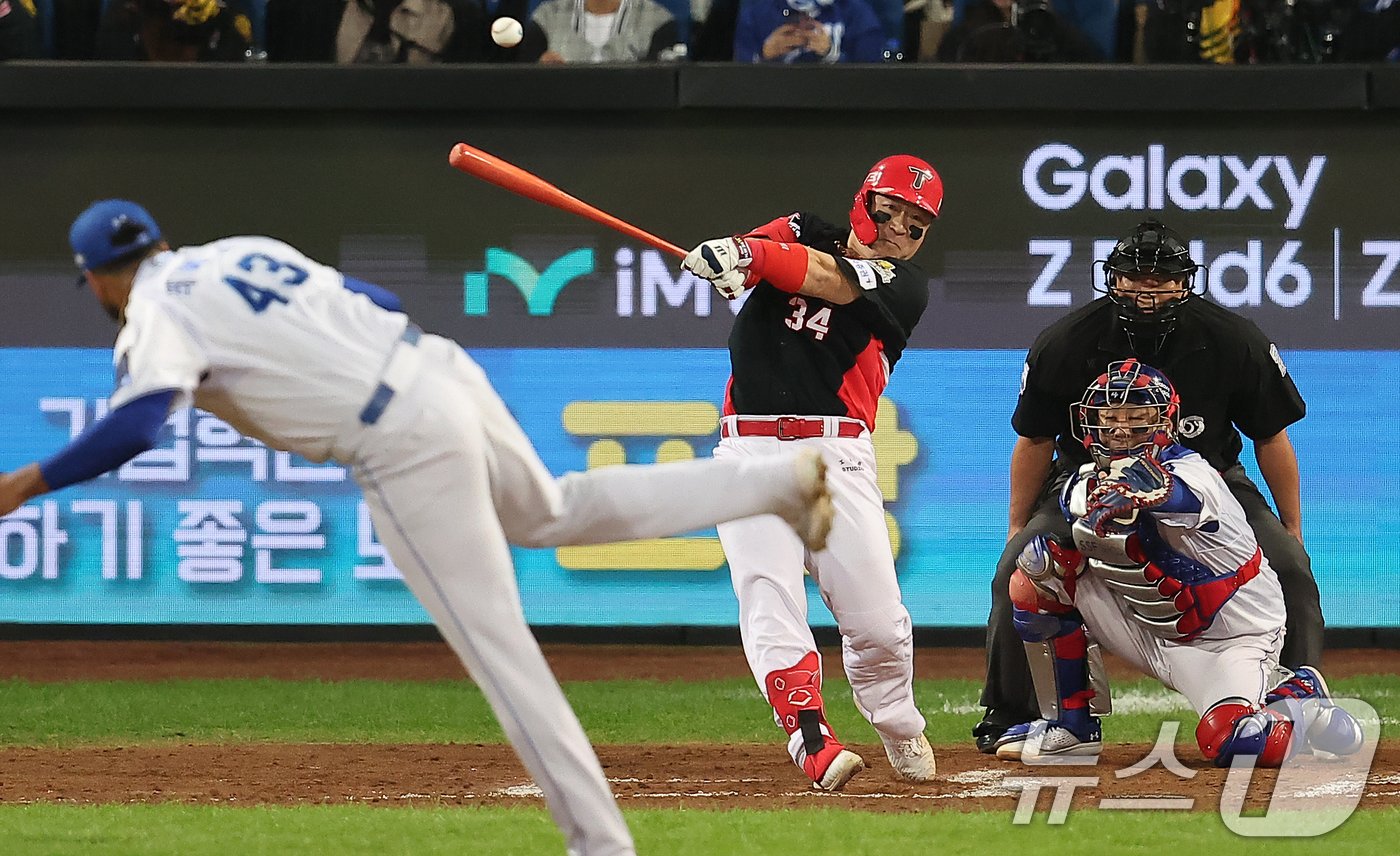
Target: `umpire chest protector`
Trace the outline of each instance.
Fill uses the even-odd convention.
[[[1256,440],[1271,437],[1305,415],[1305,405],[1276,348],[1252,322],[1205,299],[1193,299],[1178,307],[1175,327],[1154,353],[1139,353],[1122,325],[1115,304],[1105,296],[1071,313],[1044,330],[1029,352],[1012,427],[1023,437],[1056,437],[1061,470],[1071,472],[1090,458],[1074,435],[1071,410],[1086,386],[1115,361],[1134,357],[1157,368],[1168,376],[1181,397],[1179,441],[1222,471],[1237,464],[1242,447],[1241,432]]]

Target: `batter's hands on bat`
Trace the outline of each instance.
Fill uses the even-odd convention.
[[[736,298],[756,283],[747,269],[752,259],[751,251],[743,238],[725,237],[703,242],[688,253],[681,264],[681,268],[711,282],[722,295],[731,300]]]
[[[734,300],[740,297],[751,285],[749,275],[745,272],[735,270],[721,275],[710,282],[720,294],[728,300]]]
[[[690,251],[681,263],[682,268],[708,280],[713,280],[726,273],[746,268],[753,258],[746,242],[743,238],[725,237],[705,241]]]

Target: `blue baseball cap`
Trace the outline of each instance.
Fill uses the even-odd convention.
[[[69,240],[77,266],[84,271],[100,267],[144,251],[162,240],[160,228],[150,214],[139,204],[127,200],[109,199],[94,202],[76,218],[70,229]]]

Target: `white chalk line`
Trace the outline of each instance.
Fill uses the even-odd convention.
[[[683,786],[662,791],[620,795],[625,799],[736,798],[834,798],[852,800],[932,800],[1000,798],[1018,796],[1024,785],[1037,781],[1048,786],[1052,781],[1017,774],[1018,770],[979,769],[964,771],[941,778],[941,782],[968,785],[972,787],[941,793],[903,792],[833,793],[810,789],[769,792],[706,787],[727,784],[753,784],[770,781],[762,778],[692,779],[673,777],[663,780],[651,780],[632,777],[608,778],[611,784],[645,785],[651,783]],[[1362,783],[1343,780],[1309,787],[1292,793],[1295,798],[1353,796]],[[486,792],[486,798],[543,798],[543,792],[534,783],[522,783]],[[1369,777],[1365,783],[1369,786],[1400,784],[1400,774],[1382,774]],[[1400,796],[1400,791],[1371,791],[1366,795],[1376,797]],[[437,798],[477,799],[477,794],[465,793],[457,795],[436,795]],[[432,799],[434,795],[404,794],[397,799]],[[1015,787],[1002,784],[1008,775],[1014,775],[1019,781]]]

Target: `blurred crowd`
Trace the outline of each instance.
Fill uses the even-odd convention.
[[[538,62],[547,64],[688,61],[766,63],[982,62],[1291,63],[1400,61],[1400,0],[490,0],[0,0],[0,59],[358,63]],[[491,23],[508,16],[524,24],[523,40],[511,47],[495,45],[489,34]]]

